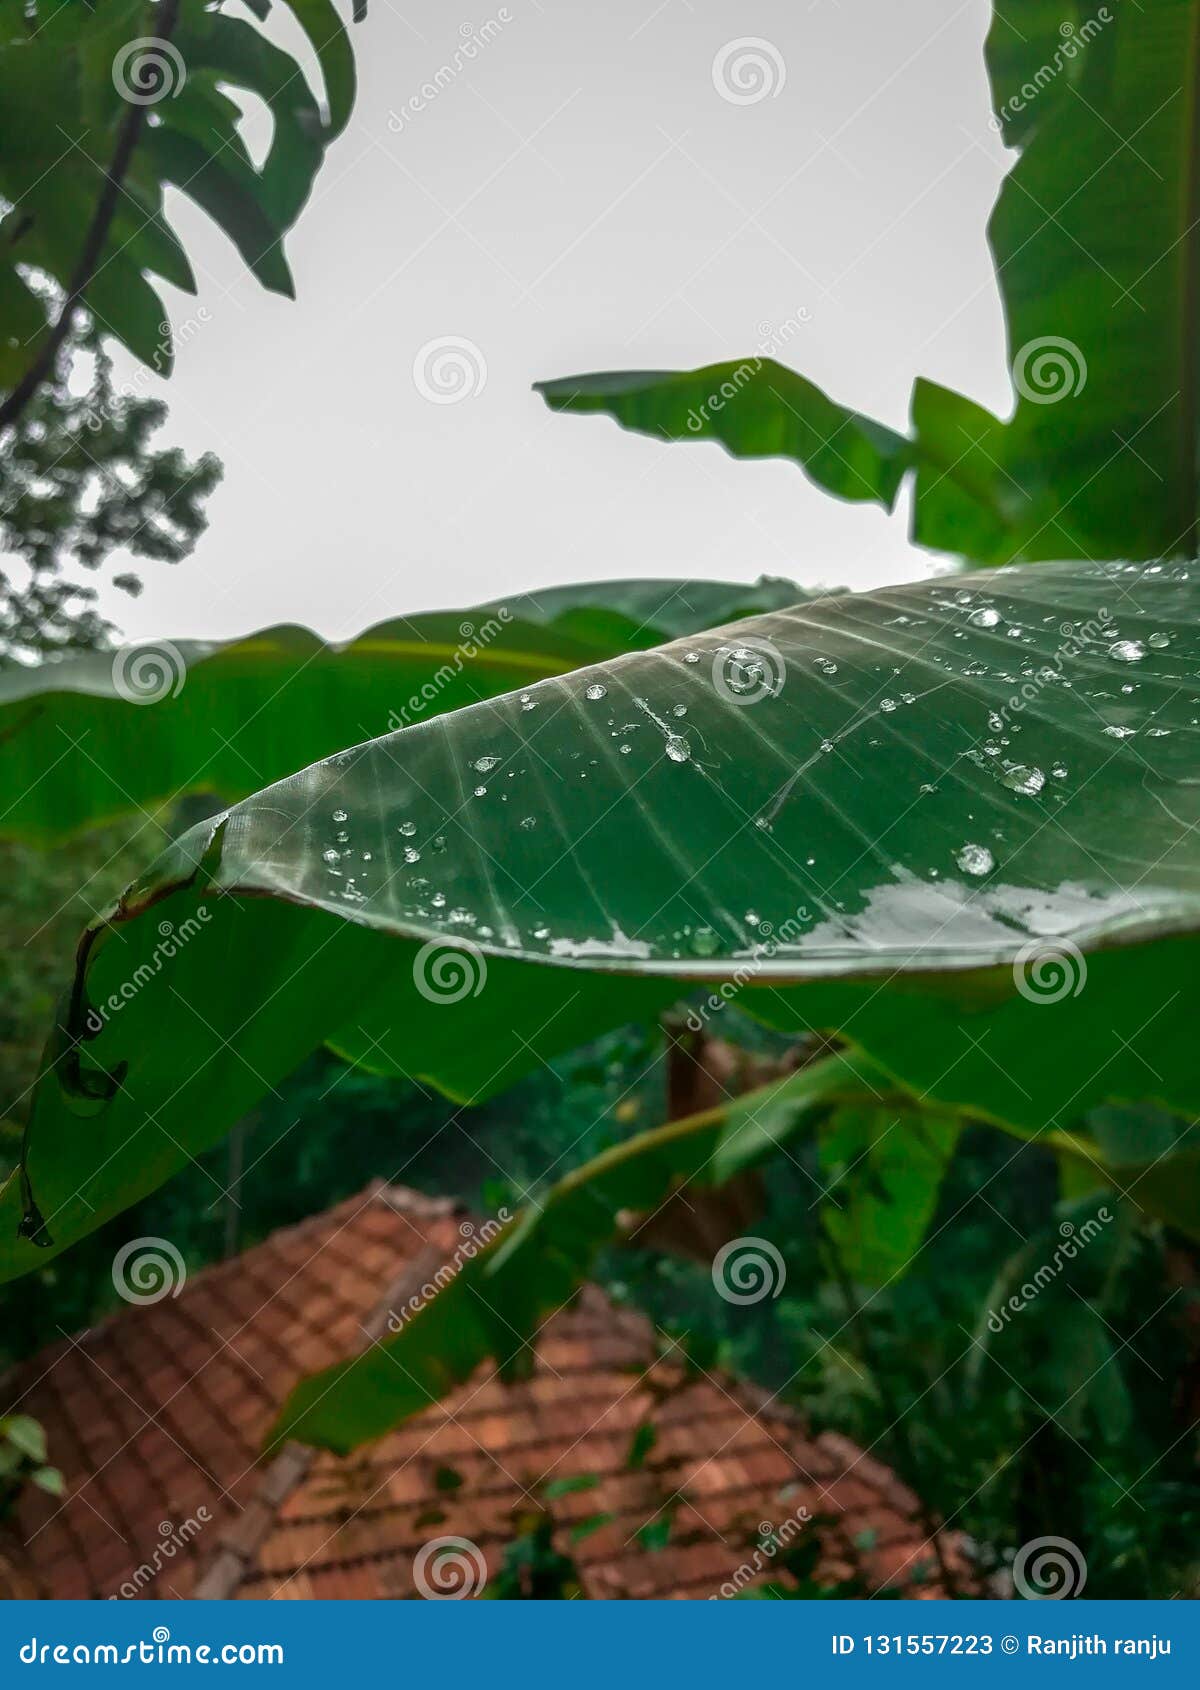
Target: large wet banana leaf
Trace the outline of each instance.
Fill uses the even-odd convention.
[[[824,599],[606,662],[366,743],[289,777],[184,836],[84,941],[75,988],[27,1132],[26,1191],[6,1190],[0,1210],[0,1272],[24,1271],[38,1254],[15,1230],[61,1246],[154,1185],[220,1134],[322,1038],[463,1097],[481,1097],[586,1035],[645,1015],[690,988],[713,1015],[730,996],[785,1026],[842,1029],[898,1080],[941,1102],[997,1117],[1037,1137],[1109,1097],[1154,1096],[1184,1111],[1200,1105],[1200,1085],[1190,1053],[1200,893],[1197,745],[1200,596],[1186,566],[1058,564]]]
[[[538,385],[554,409],[611,414],[624,427],[668,439],[718,439],[736,456],[790,456],[827,491],[892,508],[904,469],[914,469],[913,539],[984,565],[1020,560],[1196,555],[1197,441],[1196,373],[1200,359],[1200,202],[1195,161],[1200,140],[1200,0],[1152,0],[1097,8],[1082,0],[1006,0],[996,7],[986,50],[998,129],[1020,153],[1003,185],[988,229],[1006,320],[1014,411],[1007,420],[930,381],[916,381],[907,438],[839,406],[803,378],[756,353],[694,372],[648,371],[568,377]]]
[[[801,591],[789,582],[763,580],[756,584],[644,580],[558,588],[456,611],[420,614],[377,625],[344,645],[327,644],[306,628],[274,627],[228,643],[156,641],[0,673],[0,836],[47,844],[104,821],[152,809],[183,795],[208,792],[224,805],[343,747],[624,651],[648,647],[688,630],[795,601]]]

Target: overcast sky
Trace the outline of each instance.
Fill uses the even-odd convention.
[[[436,0],[375,0],[354,34],[361,83],[357,108],[287,246],[298,289],[294,303],[263,293],[204,215],[178,201],[173,216],[198,267],[199,297],[171,296],[171,317],[186,328],[175,375],[160,388],[172,411],[161,440],[217,452],[226,466],[206,537],[182,566],[149,566],[143,598],[106,601],[130,635],[228,636],[287,620],[341,637],[390,615],[565,581],[654,573],[753,580],[761,571],[858,588],[926,574],[933,560],[907,542],[908,512],[834,502],[785,462],[735,462],[712,444],[664,445],[619,431],[608,419],[553,416],[529,390],[534,379],[608,368],[686,368],[751,352],[766,334],[788,336],[780,356],[846,403],[903,427],[912,379],[919,372],[1007,410],[1002,324],[984,229],[1006,157],[991,130],[982,56],[987,0],[765,0],[749,5],[728,0],[517,0],[460,11]],[[468,341],[468,396],[443,404],[422,395],[413,364],[430,371],[430,341]],[[759,37],[770,91],[739,104],[717,90],[729,43]],[[487,42],[421,111],[411,104],[461,42],[492,21]]]

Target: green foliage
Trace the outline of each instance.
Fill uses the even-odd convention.
[[[168,185],[188,195],[220,225],[264,287],[290,295],[293,286],[281,244],[309,194],[327,147],[345,125],[355,93],[350,41],[331,0],[278,0],[302,29],[320,64],[322,98],[310,88],[300,65],[253,23],[197,0],[32,0],[4,0],[0,15],[0,387],[17,388],[46,348],[55,304],[82,297],[99,328],[160,373],[169,373],[174,350],[164,308],[151,277],[194,293],[192,266],[162,211]],[[233,93],[265,101],[274,123],[270,151],[257,168],[239,130],[241,109]],[[271,13],[271,0],[260,0],[252,9],[260,23]],[[35,276],[50,277],[57,287],[48,294],[37,289]]]
[[[872,499],[890,511],[904,471],[914,473],[913,540],[978,564],[1074,558],[1111,559],[1197,555],[1197,369],[1200,365],[1200,309],[1196,281],[1200,224],[1195,165],[1200,117],[1193,78],[1200,0],[1149,0],[1137,7],[1013,0],[996,10],[986,50],[998,128],[1018,152],[988,226],[1006,320],[1015,409],[1007,421],[926,379],[915,382],[907,439],[840,407],[800,376],[758,356],[689,373],[652,371],[579,376],[538,384],[555,410],[609,413],[625,427],[666,439],[717,439],[737,456],[779,455],[797,461],[817,484],[843,498]]]
[[[107,644],[113,628],[95,609],[96,591],[79,572],[97,573],[115,550],[155,562],[176,564],[190,552],[207,526],[203,506],[221,477],[221,465],[211,453],[191,462],[179,449],[156,447],[152,439],[167,417],[165,404],[114,388],[111,361],[93,324],[84,324],[60,351],[54,374],[23,411],[0,456],[0,634],[0,671],[15,660],[60,655]],[[139,577],[127,571],[112,578],[114,585],[132,594],[140,590]]]
[[[32,1485],[54,1496],[63,1495],[62,1473],[47,1463],[47,1448],[44,1430],[38,1421],[25,1414],[10,1414],[0,1418],[0,1520],[8,1518],[26,1485]]]
[[[216,794],[226,804],[344,747],[616,655],[657,645],[664,639],[802,598],[793,583],[765,580],[756,585],[648,580],[562,588],[462,610],[422,614],[376,625],[345,645],[327,645],[307,629],[282,626],[227,643],[159,642],[125,650],[118,661],[100,652],[0,674],[0,836],[51,844],[86,828],[193,794]]]

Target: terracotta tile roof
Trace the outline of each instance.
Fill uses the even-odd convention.
[[[753,1555],[760,1525],[820,1515],[825,1570],[845,1574],[854,1560],[872,1588],[933,1568],[913,1497],[886,1468],[836,1435],[807,1436],[796,1418],[726,1376],[694,1375],[658,1352],[650,1324],[589,1287],[543,1329],[531,1379],[507,1386],[485,1368],[467,1385],[367,1449],[344,1459],[292,1445],[264,1458],[262,1444],[285,1396],[300,1375],[342,1359],[385,1330],[387,1310],[460,1246],[462,1215],[449,1206],[382,1183],[193,1277],[176,1297],[119,1312],[91,1331],[48,1347],[0,1382],[0,1413],[19,1409],[40,1419],[68,1487],[65,1500],[30,1492],[0,1539],[0,1594],[383,1598],[418,1594],[413,1559],[432,1538],[465,1537],[494,1576],[518,1518],[540,1500],[556,1521],[555,1545],[573,1557],[588,1597],[710,1596],[728,1581],[779,1576],[768,1555]],[[647,1550],[635,1534],[667,1512],[673,1522],[666,1547]],[[629,1467],[630,1439],[645,1419],[657,1435],[641,1467]],[[540,1487],[585,1474],[595,1482],[546,1501]],[[601,1513],[613,1518],[575,1544],[569,1527]]]

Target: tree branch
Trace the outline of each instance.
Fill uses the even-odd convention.
[[[45,380],[52,374],[59,351],[71,331],[79,307],[95,275],[115,217],[124,181],[146,121],[147,106],[132,101],[118,128],[116,144],[78,262],[58,316],[29,369],[0,405],[0,432],[15,423]],[[178,20],[180,0],[163,0],[157,18],[160,40],[169,40]]]

